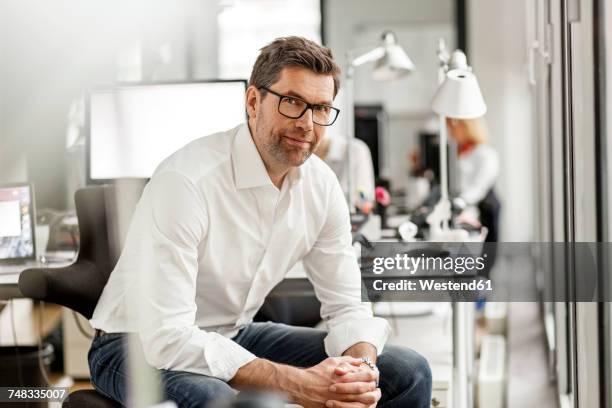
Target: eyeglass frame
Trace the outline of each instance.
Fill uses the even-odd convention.
[[[322,104],[311,104],[299,97],[294,96],[290,95],[284,95],[274,91],[267,87],[261,86],[256,89],[262,90],[262,89],[278,97],[279,101],[277,108],[278,113],[287,118],[292,119],[299,119],[305,114],[307,110],[311,109],[312,113],[312,120],[314,124],[321,126],[329,126],[333,125],[336,121],[340,113],[340,109],[334,107],[330,105]],[[280,106],[284,98],[290,98],[299,100],[307,105],[300,115],[296,117],[292,117],[285,114],[280,111]],[[315,121],[313,107],[317,106],[324,106],[336,111],[336,115],[334,119],[331,123],[327,124],[321,124]]]

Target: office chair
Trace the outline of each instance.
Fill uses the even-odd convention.
[[[111,185],[82,188],[76,192],[75,199],[80,235],[80,247],[77,259],[72,265],[60,268],[34,268],[23,271],[19,278],[19,289],[26,297],[67,307],[90,319],[104,287],[119,257],[121,245],[121,233],[116,220],[111,220],[106,214],[117,214],[116,187]],[[121,405],[93,390],[80,390],[70,394],[62,406],[73,408],[115,408]]]

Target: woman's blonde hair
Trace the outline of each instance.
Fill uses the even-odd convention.
[[[484,119],[481,117],[473,119],[460,119],[448,118],[452,126],[456,126],[463,125],[465,130],[465,135],[470,143],[477,144],[482,144],[488,142],[488,133],[486,125]]]

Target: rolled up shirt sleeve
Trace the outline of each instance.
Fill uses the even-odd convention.
[[[159,369],[183,371],[206,375],[229,381],[241,367],[257,357],[230,339],[217,333],[204,331],[195,325],[196,311],[196,282],[198,271],[198,244],[205,237],[208,226],[205,202],[191,181],[180,173],[172,171],[166,171],[153,177],[144,193],[152,196],[144,207],[138,208],[135,216],[146,217],[150,229],[140,237],[142,254],[152,254],[149,260],[145,258],[134,273],[139,274],[137,289],[138,296],[134,296],[140,337],[146,362]]]
[[[328,333],[324,341],[326,353],[330,356],[340,356],[350,347],[360,342],[371,343],[376,349],[378,355],[382,352],[390,332],[389,324],[385,319],[374,317],[370,302],[361,302],[361,277],[356,256],[351,244],[351,233],[349,212],[342,192],[338,183],[333,183],[327,198],[327,219],[313,247],[303,260],[304,267],[307,275],[314,287],[316,295],[321,303],[321,315],[327,326]]]

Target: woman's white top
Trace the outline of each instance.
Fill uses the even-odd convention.
[[[468,206],[476,206],[478,202],[485,198],[488,192],[495,184],[499,171],[499,159],[497,153],[491,146],[484,144],[478,144],[471,150],[463,154],[459,155],[458,162],[460,173],[460,197],[465,201]]]

